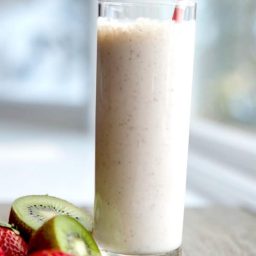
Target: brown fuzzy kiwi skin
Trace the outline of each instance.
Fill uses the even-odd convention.
[[[12,207],[10,212],[9,219],[9,223],[15,227],[20,233],[23,238],[26,242],[30,242],[29,241],[31,237],[34,232],[34,230],[26,225],[22,220],[20,220],[15,211]]]
[[[68,216],[60,215],[54,217],[47,221],[36,231],[35,231],[30,240],[28,247],[28,255],[31,255],[31,253],[42,250],[54,249],[62,251],[73,255],[82,256],[101,256],[100,251],[95,241],[89,231],[84,228],[82,224],[72,217]],[[74,250],[71,254],[70,249],[64,241],[64,235],[67,235],[67,241],[68,243],[68,235],[76,232],[81,235],[81,238],[87,248],[84,252],[79,251],[79,247],[75,247],[76,244],[74,242]],[[87,249],[89,250],[87,253]]]
[[[29,242],[29,246],[28,253],[30,254],[37,251],[51,249],[59,249],[58,243],[53,235],[52,235],[54,227],[54,219],[56,218],[53,218],[49,220],[35,232],[34,233],[31,237],[30,241]]]

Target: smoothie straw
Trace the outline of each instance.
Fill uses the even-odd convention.
[[[176,22],[181,22],[183,21],[184,11],[185,11],[184,7],[178,4],[175,7],[173,15],[172,20]],[[177,0],[180,1],[182,0]]]

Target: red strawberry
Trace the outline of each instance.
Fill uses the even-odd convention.
[[[35,252],[29,255],[30,256],[71,256],[73,255],[64,252],[58,251],[60,250],[56,250],[52,249],[54,250],[43,250]]]
[[[13,229],[10,225],[4,224],[5,225],[0,224],[0,246],[3,252],[3,255],[6,256],[25,256],[27,255],[28,247],[26,243],[23,239],[19,234],[19,232]],[[0,256],[2,255],[0,251]]]
[[[4,253],[1,247],[0,248],[0,256],[4,256]]]

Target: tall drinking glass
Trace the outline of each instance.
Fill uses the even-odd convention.
[[[99,2],[99,8],[100,16],[98,22],[98,54],[96,124],[96,179],[95,224],[94,234],[102,250],[109,254],[136,255],[159,255],[163,254],[176,255],[178,250],[182,243],[182,237],[188,142],[194,47],[196,2],[191,0],[169,0],[165,3],[158,0],[139,2],[124,1],[117,2]]]

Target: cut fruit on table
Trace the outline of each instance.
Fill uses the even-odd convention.
[[[0,256],[101,256],[100,251],[91,233],[93,224],[92,217],[83,210],[64,200],[46,195],[40,196],[34,195],[19,198],[12,204],[9,220],[10,224],[0,222]]]
[[[25,240],[28,241],[33,233],[35,231],[43,225],[43,223],[57,215],[67,215],[72,217],[78,220],[87,230],[92,231],[92,225],[93,221],[91,216],[87,213],[81,209],[66,201],[58,198],[46,195],[33,195],[19,198],[12,204],[9,222],[18,228]]]
[[[4,253],[2,249],[1,248],[0,246],[0,256],[4,256]]]
[[[5,256],[26,256],[28,251],[28,247],[26,243],[21,236],[20,236],[18,231],[14,229],[11,225],[4,223],[0,223],[0,255]]]
[[[89,232],[77,221],[73,218],[64,215],[62,216],[57,216],[53,218],[48,221],[40,228],[35,232],[30,241],[29,246],[29,253],[39,250],[48,249],[55,249],[75,255],[99,255],[99,250],[90,232]]]
[[[41,250],[43,251],[38,251],[30,255],[31,256],[72,256],[71,254],[67,254],[67,253],[56,250]]]

